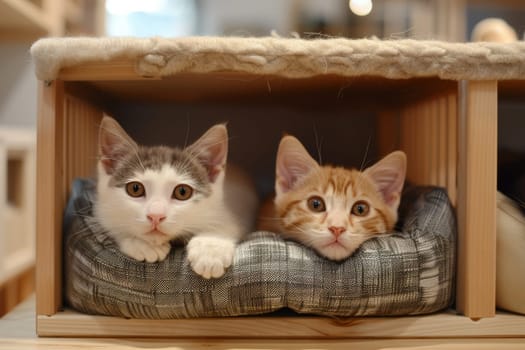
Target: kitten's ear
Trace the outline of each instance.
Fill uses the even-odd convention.
[[[289,191],[293,188],[297,181],[305,176],[311,171],[319,167],[318,163],[310,156],[308,152],[297,138],[288,135],[283,137],[279,145],[276,160],[276,180],[275,187],[276,195],[278,196]]]
[[[215,182],[218,176],[225,168],[228,150],[228,135],[226,126],[223,124],[219,124],[210,128],[207,132],[186,149],[204,165],[208,172],[208,175],[211,182]]]
[[[391,153],[372,166],[366,169],[363,173],[367,175],[375,182],[385,201],[392,209],[397,210],[400,201],[401,193],[404,184],[406,173],[406,156],[404,152],[400,151],[396,151]]]
[[[99,133],[99,157],[102,165],[107,174],[112,174],[114,170],[117,161],[130,152],[137,150],[138,146],[132,139],[123,129],[116,120],[108,116],[104,116],[101,122]]]

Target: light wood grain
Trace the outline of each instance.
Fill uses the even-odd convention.
[[[451,93],[446,96],[446,109],[447,131],[446,144],[447,151],[446,162],[447,176],[446,185],[448,194],[452,204],[455,205],[457,201],[457,155],[458,151],[457,146],[458,142],[457,138],[458,114],[458,98],[456,93]]]
[[[65,112],[63,141],[64,147],[64,182],[61,186],[62,190],[63,205],[64,207],[71,190],[72,180],[78,177],[94,177],[95,173],[97,157],[97,152],[98,132],[103,113],[99,108],[91,104],[89,100],[82,99],[78,97],[66,94],[64,103]]]
[[[347,340],[335,339],[313,340],[273,340],[263,339],[241,340],[219,339],[202,340],[150,339],[76,339],[56,339],[0,339],[0,350],[51,350],[104,349],[119,350],[144,349],[153,348],[167,350],[189,350],[198,349],[221,350],[241,350],[300,349],[338,350],[343,349],[376,350],[399,350],[403,349],[412,350],[491,350],[495,349],[502,350],[521,350],[525,347],[523,340],[513,339],[456,339],[434,340],[411,339],[401,340]]]
[[[460,107],[458,137],[459,146],[458,153],[458,196],[457,200],[458,220],[457,305],[458,310],[472,318],[490,317],[495,315],[495,274],[496,252],[496,201],[497,147],[497,81],[463,81],[460,86],[459,95]]]
[[[112,349],[121,350],[153,348],[160,348],[168,350],[195,349],[266,349],[368,349],[372,350],[387,349],[391,350],[400,349],[422,350],[435,349],[479,349],[483,350],[494,349],[505,350],[523,349],[525,342],[525,338],[476,338],[392,339],[330,339],[326,337],[314,339],[276,339],[260,338],[256,339],[208,338],[183,339],[167,338],[37,338],[35,333],[34,316],[34,300],[30,298],[5,317],[0,320],[0,350],[51,349],[55,350],[82,349]]]
[[[135,62],[124,59],[120,60],[116,59],[109,62],[92,63],[62,68],[59,75],[59,79],[66,81],[90,81],[94,80],[99,81],[128,80],[142,80],[157,79],[159,78],[145,77],[138,74],[135,68]]]
[[[466,317],[456,315],[449,312],[423,316],[356,318],[298,317],[245,317],[166,320],[145,320],[86,315],[69,310],[50,316],[38,316],[38,332],[41,336],[100,337],[106,336],[121,337],[157,337],[202,338],[227,337],[240,338],[372,338],[440,338],[463,337],[525,337],[525,317],[508,314],[500,314],[494,318],[488,318],[475,322]]]
[[[63,166],[63,119],[64,115],[63,104],[63,82],[57,80],[48,86],[40,82],[39,91],[39,103],[37,125],[37,220],[37,249],[36,253],[37,265],[36,275],[37,303],[37,314],[49,315],[54,314],[61,304],[61,258],[62,254],[61,247],[61,216],[63,205],[62,194],[63,174],[61,170]]]
[[[73,177],[92,175],[95,161],[96,131],[102,115],[101,107],[95,107],[89,97],[68,93],[64,85],[78,83],[58,80],[50,86],[42,85],[38,124],[38,265],[37,318],[39,334],[49,336],[103,336],[252,337],[427,337],[495,337],[524,336],[523,318],[509,318],[505,315],[475,323],[464,317],[443,314],[421,317],[355,319],[339,321],[322,318],[251,318],[145,321],[87,316],[67,312],[57,313],[61,305],[61,222],[63,209]],[[477,266],[489,243],[476,244],[474,240],[486,237],[471,235],[478,229],[471,225],[474,211],[471,205],[473,198],[487,200],[491,196],[466,196],[491,181],[490,174],[496,168],[490,156],[495,150],[495,141],[489,138],[482,151],[473,149],[485,137],[496,120],[491,97],[481,106],[476,105],[483,96],[482,82],[475,83],[465,101],[469,101],[469,110],[461,120],[470,120],[470,125],[457,131],[457,91],[429,89],[436,80],[400,81],[388,82],[384,79],[352,79],[353,85],[337,77],[312,78],[303,86],[304,81],[284,80],[272,88],[272,95],[287,100],[291,91],[299,95],[302,89],[322,89],[315,84],[340,91],[342,82],[348,85],[348,91],[375,96],[371,94],[378,85],[384,97],[400,86],[413,93],[420,86],[426,91],[415,99],[384,106],[394,108],[380,114],[378,120],[386,123],[379,127],[378,134],[387,133],[389,127],[394,127],[394,135],[379,145],[381,151],[396,143],[408,153],[408,178],[416,183],[446,186],[452,201],[462,198],[460,218],[464,219],[461,229],[463,242],[458,254],[462,271],[458,276],[458,296],[470,306],[459,309],[472,318],[491,316],[494,311],[493,304],[482,305],[488,298],[486,293],[474,287],[480,279],[480,266],[489,266],[491,258]],[[86,79],[85,85],[107,95],[109,100],[124,102],[139,96],[153,103],[159,98],[175,99],[172,88],[182,88],[188,83],[188,98],[222,98],[216,91],[219,85],[222,92],[239,97],[226,88],[224,75],[183,75],[175,79],[151,80],[138,77],[127,62],[120,68],[113,66],[114,62],[106,65],[66,69],[60,73],[64,79]],[[240,91],[249,85],[249,93],[260,96],[268,92],[266,81],[260,77],[252,77],[252,81],[227,83]],[[458,145],[457,138],[461,138],[462,151],[459,160],[463,165],[463,182],[457,183],[456,168]],[[471,172],[479,169],[488,170],[489,175],[483,175],[479,182]],[[476,218],[479,226],[492,223],[481,215]],[[482,213],[490,213],[490,205],[483,207]],[[482,154],[486,151],[488,155],[488,163]],[[456,186],[463,188],[456,196]],[[470,159],[470,152],[474,152],[474,159]],[[489,282],[476,285],[486,287]],[[485,126],[471,125],[479,122]],[[484,116],[477,120],[479,112]]]
[[[421,185],[434,185],[446,188],[452,203],[455,203],[457,186],[456,181],[456,156],[457,150],[456,131],[457,110],[455,101],[457,97],[457,91],[445,90],[431,94],[403,107],[400,112],[400,148],[406,152],[408,160],[407,171],[407,178],[414,183]]]
[[[61,305],[62,300],[61,291],[61,232],[62,214],[71,189],[72,180],[77,177],[93,176],[96,162],[96,151],[98,127],[103,114],[99,108],[95,107],[86,100],[64,93],[64,83],[58,79],[50,86],[41,85],[40,113],[38,120],[38,155],[37,166],[38,176],[37,191],[38,221],[37,238],[37,306],[38,314],[45,315],[53,315]]]
[[[59,79],[69,82],[84,82],[119,99],[154,102],[214,101],[218,102],[237,101],[251,99],[268,101],[272,103],[280,102],[283,97],[288,102],[292,97],[302,101],[306,94],[312,94],[312,98],[319,100],[327,99],[333,102],[352,101],[352,108],[367,106],[377,109],[379,100],[383,108],[397,105],[402,102],[409,102],[413,96],[453,88],[455,83],[434,78],[392,79],[366,76],[358,77],[347,77],[330,74],[304,78],[287,78],[278,76],[253,74],[227,71],[208,73],[191,73],[179,72],[169,76],[159,77],[142,76],[136,70],[137,62],[124,59],[116,59],[106,62],[93,62],[62,68],[59,74]],[[400,95],[391,93],[394,91],[404,91]]]
[[[389,153],[399,149],[399,135],[400,123],[399,112],[390,108],[389,110],[383,110],[378,113],[376,130],[377,146],[380,155],[385,156]]]

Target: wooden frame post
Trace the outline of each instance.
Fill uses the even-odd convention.
[[[37,315],[52,315],[57,312],[61,304],[61,259],[62,255],[61,246],[61,215],[57,215],[56,210],[63,207],[62,200],[62,186],[63,144],[63,104],[64,86],[62,81],[55,80],[49,84],[41,82],[39,88],[39,105],[37,127],[37,221],[37,240],[36,293]]]
[[[457,201],[458,225],[457,310],[473,319],[495,316],[496,228],[497,155],[497,81],[460,81],[459,87],[458,154],[458,194]]]

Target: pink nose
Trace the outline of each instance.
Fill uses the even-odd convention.
[[[343,227],[330,226],[329,229],[332,234],[336,237],[340,236],[340,235],[346,231],[346,229],[347,228]]]
[[[150,221],[155,225],[157,225],[167,217],[163,214],[148,214],[147,216]]]

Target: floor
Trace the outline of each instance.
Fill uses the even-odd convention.
[[[340,349],[389,350],[408,349],[412,350],[447,349],[493,349],[504,350],[525,349],[525,339],[400,339],[396,340],[382,339],[336,339],[314,340],[252,339],[170,339],[94,338],[81,339],[75,338],[37,338],[35,328],[35,303],[34,296],[32,296],[10,313],[0,320],[0,350],[37,349],[52,350],[112,349],[116,350],[145,349],[179,350],[206,349],[212,350],[243,349],[257,350],[280,349]]]

